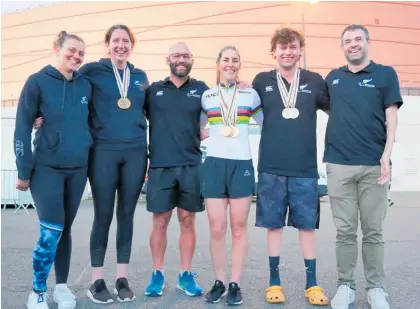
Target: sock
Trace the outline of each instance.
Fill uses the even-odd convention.
[[[279,271],[280,257],[278,256],[274,257],[270,256],[269,258],[270,272],[270,286],[279,285],[281,284]]]
[[[317,286],[316,275],[316,259],[312,259],[310,260],[304,259],[304,261],[306,269],[306,275],[307,279],[306,284],[306,289],[311,288],[309,287]]]

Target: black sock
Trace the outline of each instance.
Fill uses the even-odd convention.
[[[280,258],[279,256],[275,257],[270,256],[269,258],[270,272],[270,286],[279,285],[281,284],[279,270]]]
[[[307,277],[306,285],[306,289],[311,288],[309,287],[317,286],[316,275],[316,259],[312,259],[310,260],[304,259],[304,261],[306,269],[306,279]]]

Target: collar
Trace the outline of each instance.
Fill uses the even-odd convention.
[[[237,82],[232,82],[228,84],[227,84],[220,82],[219,85],[222,89],[227,89],[235,87],[236,83]]]
[[[173,84],[172,80],[171,82],[169,75],[168,77],[166,77],[163,81],[164,84]],[[191,78],[189,75],[188,78],[185,83],[180,86],[183,86],[190,83],[191,82]]]
[[[299,81],[300,83],[305,82],[309,80],[308,74],[306,73],[307,71],[305,69],[299,68],[301,70],[300,72],[300,76]],[[269,78],[273,79],[273,80],[277,81],[277,69],[275,69],[270,71],[269,72]],[[286,80],[283,78],[282,76],[283,80]]]
[[[364,72],[371,73],[377,66],[377,65],[374,61],[370,61],[370,62],[366,67],[359,71],[354,73]],[[353,72],[349,70],[347,65],[340,67],[339,70],[345,72],[349,73],[353,73]]]
[[[110,58],[101,58],[99,61],[99,63],[101,63],[110,69],[113,70],[113,68],[112,63]],[[127,61],[127,65],[131,72],[134,68],[134,67],[131,63]]]

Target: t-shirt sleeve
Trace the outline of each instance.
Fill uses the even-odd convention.
[[[201,99],[201,105],[200,122],[200,128],[205,128],[208,122],[207,110],[206,105],[206,101],[205,97],[206,91],[204,91],[202,96]]]
[[[317,84],[317,108],[324,111],[328,111],[330,108],[330,99],[326,80],[324,80],[319,74],[319,78]]]
[[[388,71],[386,75],[387,76],[387,80],[386,85],[383,90],[384,105],[384,109],[386,109],[391,106],[391,105],[396,104],[399,109],[403,103],[403,100],[401,96],[399,80],[397,74],[393,68],[392,67],[388,67]]]
[[[261,99],[261,95],[260,90],[261,92],[259,85],[259,75],[257,75],[254,79],[252,83],[253,90],[254,89],[257,93],[258,95]],[[262,105],[262,101],[260,104]]]
[[[260,128],[262,127],[263,119],[263,113],[261,104],[261,100],[257,92],[253,88],[252,91],[253,96],[252,111],[252,116],[253,118]]]

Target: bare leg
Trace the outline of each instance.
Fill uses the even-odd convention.
[[[210,244],[212,260],[216,276],[216,280],[220,280],[221,282],[225,282],[226,251],[226,240],[227,218],[227,207],[228,199],[221,199],[207,198],[206,201],[206,205],[207,211],[210,227],[211,235]]]

